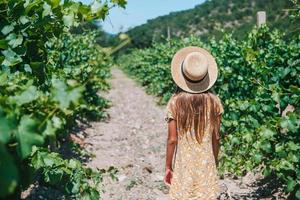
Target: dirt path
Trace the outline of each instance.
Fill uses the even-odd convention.
[[[167,126],[164,120],[165,108],[157,105],[154,97],[147,95],[140,86],[126,76],[119,69],[113,68],[112,73],[113,77],[111,80],[112,89],[108,93],[103,95],[108,99],[112,101],[112,105],[108,112],[110,119],[106,122],[93,122],[91,127],[86,130],[87,135],[86,142],[91,144],[86,148],[96,156],[88,165],[92,167],[103,168],[114,166],[119,169],[118,177],[119,181],[113,181],[107,178],[104,181],[105,191],[102,195],[103,200],[162,200],[167,199],[167,189],[162,182],[164,169],[165,155],[166,130]],[[253,198],[253,193],[258,188],[251,186],[256,178],[251,174],[242,179],[234,180],[227,178],[219,182],[224,191],[220,199],[270,199],[268,198]]]
[[[93,167],[106,168],[113,165],[119,169],[118,177],[120,181],[115,181],[105,180],[105,193],[102,195],[104,200],[113,199],[111,200],[125,199],[166,199],[166,194],[163,193],[166,189],[162,181],[163,177],[165,146],[166,136],[166,124],[164,121],[164,108],[157,106],[153,97],[148,95],[132,80],[128,78],[119,70],[114,68],[112,71],[113,77],[111,81],[112,88],[109,93],[104,96],[108,99],[112,101],[112,106],[108,111],[110,118],[107,123],[103,122],[92,123],[92,127],[85,131],[88,133],[87,142],[92,144],[88,149],[96,156],[89,165]]]

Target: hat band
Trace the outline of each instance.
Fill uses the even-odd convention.
[[[181,64],[181,72],[185,79],[192,83],[199,83],[200,82],[207,76],[208,72],[206,73],[204,77],[198,80],[192,80],[188,77],[186,75],[183,70],[183,67],[184,59]]]

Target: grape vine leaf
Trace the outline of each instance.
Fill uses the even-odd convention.
[[[47,121],[47,125],[45,131],[44,129],[43,135],[46,136],[55,137],[56,128],[53,126],[52,121],[48,120],[50,121]]]
[[[70,12],[72,13],[67,14],[69,15],[64,15],[63,17],[63,21],[65,26],[70,27],[74,24],[74,13]]]
[[[6,196],[8,194],[13,193],[19,181],[18,173],[17,168],[11,156],[7,151],[5,148],[5,147],[1,141],[0,144],[0,156],[1,154],[0,161],[0,198],[2,198]]]
[[[0,42],[0,49],[7,49],[8,45],[7,46],[7,41],[5,39],[1,39]]]
[[[44,17],[52,14],[52,10],[50,5],[48,3],[44,2],[43,7],[43,11],[42,15],[43,19]]]
[[[22,62],[22,58],[20,56],[10,49],[5,50],[1,51],[2,53],[5,57],[5,58],[2,63],[2,65],[6,66],[8,67],[13,66],[21,62]]]
[[[25,24],[29,22],[30,21],[28,16],[21,16],[19,19],[20,23],[24,25]]]
[[[14,26],[12,25],[7,25],[3,27],[1,31],[3,34],[3,35],[7,35],[9,33],[14,30]]]
[[[298,190],[297,190],[296,194],[296,198],[300,199],[300,189]]]
[[[14,48],[22,44],[23,40],[23,36],[21,34],[17,35],[14,33],[10,33],[6,38],[7,41],[9,41],[8,44],[13,48]]]
[[[12,134],[15,129],[15,125],[13,119],[8,119],[0,109],[0,142],[4,143],[4,144],[8,142],[10,139]]]
[[[127,4],[127,0],[111,0],[111,2],[119,5],[120,7],[125,8],[126,4]]]
[[[32,102],[33,101],[38,98],[38,92],[36,86],[30,85],[32,86],[30,86],[24,91],[20,94],[16,96],[11,97],[11,99],[12,99],[18,104],[16,105],[21,105]]]
[[[102,4],[97,0],[93,1],[93,2],[91,6],[91,9],[92,13],[99,13],[97,12],[101,11],[102,7]]]
[[[17,139],[19,142],[19,152],[21,156],[23,159],[27,157],[27,156],[31,154],[32,148],[35,145],[39,145],[43,144],[44,140],[43,136],[39,135],[37,129],[37,122],[29,116],[28,115],[24,115],[21,119],[18,128],[17,135]]]
[[[77,87],[72,89],[68,89],[66,84],[62,81],[57,79],[53,79],[52,81],[53,87],[52,93],[55,101],[56,100],[59,104],[59,108],[62,110],[67,109],[70,105],[71,102],[76,103],[79,99],[81,96],[81,92],[82,92],[84,88],[82,87]]]

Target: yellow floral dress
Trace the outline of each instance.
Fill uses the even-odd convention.
[[[217,199],[220,192],[220,188],[218,182],[219,179],[216,166],[212,148],[212,131],[207,130],[200,145],[193,136],[193,133],[182,136],[178,136],[178,140],[175,160],[173,170],[173,175],[169,192],[171,199],[176,200],[212,200]],[[167,106],[167,113],[166,120],[174,119],[170,107],[170,105],[175,102],[171,99]],[[223,108],[220,102],[220,113],[223,113]]]

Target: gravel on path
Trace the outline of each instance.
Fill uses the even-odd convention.
[[[111,81],[112,87],[108,94],[104,94],[106,98],[110,100],[112,105],[107,111],[110,117],[108,122],[98,122],[92,123],[92,126],[86,130],[88,136],[86,141],[91,144],[87,149],[96,156],[88,165],[92,167],[103,168],[107,168],[111,166],[117,167],[119,171],[118,176],[119,181],[113,181],[107,178],[104,181],[104,192],[101,197],[105,200],[132,199],[167,199],[167,189],[164,185],[163,181],[163,176],[165,160],[165,148],[167,124],[164,120],[164,107],[157,106],[155,99],[151,96],[146,94],[134,81],[125,76],[123,72],[113,67],[112,72],[113,77]]]

